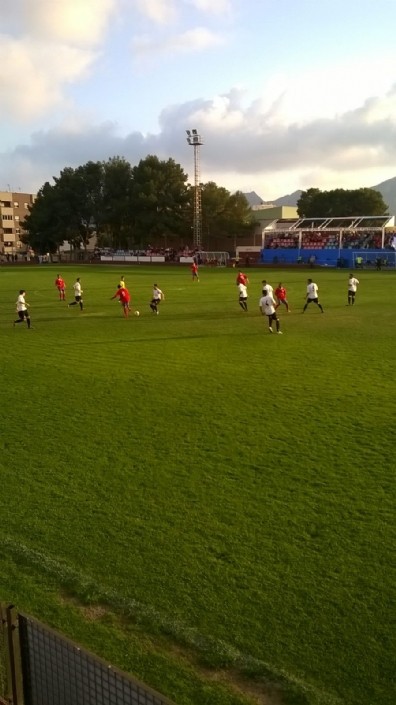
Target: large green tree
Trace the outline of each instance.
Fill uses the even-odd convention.
[[[157,246],[192,245],[194,188],[187,183],[187,177],[180,165],[172,159],[161,161],[157,156],[149,155],[133,167],[122,157],[114,157],[105,162],[90,162],[75,169],[68,167],[63,169],[52,185],[45,183],[25,222],[27,233],[25,240],[38,252],[55,252],[61,243],[67,239],[74,247],[85,247],[92,233],[96,232],[100,244],[123,249],[151,244]],[[252,212],[242,192],[232,193],[212,182],[201,186],[203,221],[203,239],[205,248],[209,250],[217,238],[232,238],[234,248],[239,238],[252,231]]]
[[[240,238],[252,232],[254,221],[251,209],[243,193],[238,191],[232,195],[225,187],[219,187],[215,182],[209,182],[201,186],[203,231],[203,235],[204,245],[207,249],[211,249],[211,243],[219,238],[232,238],[234,246]]]
[[[133,229],[135,241],[141,245],[153,244],[167,246],[184,237],[188,222],[188,214],[189,194],[187,186],[187,177],[180,165],[172,159],[161,161],[155,156],[149,155],[132,169],[133,182],[132,186],[131,209],[133,213]]]
[[[22,240],[32,248],[37,254],[55,253],[64,240],[65,236],[64,226],[60,211],[60,205],[57,192],[53,186],[46,182],[42,187],[38,193],[34,204],[30,207],[30,211],[25,218],[22,225],[26,232],[22,236]]]
[[[64,227],[64,239],[69,241],[75,247],[85,247],[94,230],[100,229],[103,198],[104,165],[100,162],[90,162],[75,169],[69,167],[64,169],[58,177],[54,179],[61,219]]]
[[[132,204],[133,178],[131,164],[123,158],[117,156],[108,160],[103,166],[103,178],[100,213],[98,217],[99,225],[98,231],[101,235],[106,234],[106,242],[115,248],[127,249],[135,243],[134,220]]]
[[[388,207],[384,202],[381,193],[373,189],[367,188],[362,188],[353,190],[339,189],[324,191],[314,188],[302,192],[297,204],[297,210],[300,217],[312,218],[317,217],[329,217],[385,215]]]

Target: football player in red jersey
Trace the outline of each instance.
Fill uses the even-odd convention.
[[[55,285],[58,290],[59,294],[59,300],[65,300],[65,293],[66,285],[64,280],[60,274],[58,274],[56,279],[55,281]]]
[[[199,282],[198,268],[198,264],[194,261],[192,265],[191,264],[192,279],[194,282],[195,280]]]
[[[123,311],[124,317],[128,317],[130,309],[130,300],[131,298],[128,290],[124,287],[118,285],[117,290],[113,297],[111,297],[111,301],[117,297],[118,297],[122,307]]]
[[[282,304],[286,306],[286,309],[289,314],[290,310],[287,298],[287,293],[285,288],[283,287],[281,281],[275,291],[275,295],[277,300],[277,307],[278,307]]]
[[[245,286],[249,284],[249,280],[247,276],[247,275],[240,271],[239,270],[236,280],[236,285],[242,284]]]

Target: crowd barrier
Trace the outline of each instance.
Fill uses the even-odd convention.
[[[0,637],[4,647],[0,654],[5,662],[0,664],[1,670],[6,676],[0,680],[0,705],[82,705],[174,705],[171,701],[149,687],[106,662],[42,623],[22,613],[18,613],[14,607],[0,605],[1,619]]]
[[[386,259],[387,256],[394,258],[394,253],[384,250],[377,250],[373,251],[348,248],[332,249],[300,249],[278,248],[276,249],[265,249],[261,250],[260,261],[264,264],[283,265],[299,264],[310,264],[310,258],[313,257],[315,266],[320,266],[335,267],[340,266],[350,268],[354,266],[355,259],[356,255],[362,255],[373,263],[377,257]]]
[[[100,255],[100,262],[131,263],[163,263],[166,261],[165,256],[155,255],[151,256],[129,255]]]

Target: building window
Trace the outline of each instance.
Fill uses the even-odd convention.
[[[29,203],[25,202],[24,204],[24,208],[27,209],[29,207]]]
[[[19,206],[19,202],[14,202],[14,207],[18,208]]]
[[[2,219],[5,220],[13,220],[13,216],[11,215],[2,215]]]
[[[20,234],[20,228],[16,228],[15,230],[15,234],[18,235]]]
[[[18,221],[20,220],[20,216],[19,215],[15,215],[14,218],[17,222]]]
[[[11,228],[4,228],[3,230],[4,234],[11,234],[13,233],[13,229]]]

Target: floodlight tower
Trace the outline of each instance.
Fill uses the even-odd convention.
[[[201,195],[200,172],[200,147],[203,143],[201,138],[196,129],[186,130],[188,144],[194,148],[194,199],[193,222],[193,239],[195,247],[200,250],[202,246],[202,204]]]

